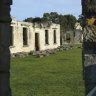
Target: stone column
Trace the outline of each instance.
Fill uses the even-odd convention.
[[[10,6],[12,3],[12,1],[10,0],[0,0],[0,96],[11,96],[10,83],[10,53],[9,49],[10,43],[10,25],[11,21],[10,12]]]
[[[84,16],[83,19],[83,50],[82,54],[83,52],[82,58],[83,56],[83,70],[84,74],[82,75],[84,75],[85,91],[85,96],[96,96],[96,23],[95,25],[96,21],[96,11],[95,13],[96,9],[95,10],[96,6],[96,0],[82,0],[82,15]]]

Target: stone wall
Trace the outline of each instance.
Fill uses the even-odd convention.
[[[41,24],[39,27],[39,24],[35,24],[26,22],[15,21],[17,20],[13,19],[11,24],[12,28],[12,38],[11,36],[12,42],[11,40],[12,44],[10,47],[11,53],[24,52],[36,51],[36,47],[35,42],[36,42],[35,38],[36,40],[35,36],[37,32],[38,36],[38,43],[39,49],[38,51],[44,50],[58,48],[56,47],[60,46],[60,25],[58,24],[52,24],[49,26],[48,24],[48,26],[45,24]],[[24,39],[23,34],[23,28],[26,28],[27,32],[27,43],[28,43],[27,45],[23,45],[23,37]],[[49,44],[45,44],[45,30],[48,30],[48,36]],[[56,43],[54,43],[54,29],[56,32]]]
[[[67,44],[82,44],[83,40],[83,37],[82,28],[80,24],[81,23],[76,22],[76,24],[74,26],[74,30],[62,32],[61,31],[62,35],[62,45]]]

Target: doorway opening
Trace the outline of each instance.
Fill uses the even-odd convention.
[[[38,51],[40,50],[39,41],[39,33],[35,33],[35,50]]]

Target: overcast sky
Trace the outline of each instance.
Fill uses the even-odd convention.
[[[10,7],[12,8],[11,11],[11,15],[17,18],[17,20],[22,20],[28,17],[40,17],[38,16],[42,17],[43,13],[48,12],[57,12],[61,14],[72,14],[76,16],[77,18],[81,13],[81,0],[12,0],[14,1],[12,6]]]

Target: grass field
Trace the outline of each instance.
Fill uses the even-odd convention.
[[[81,54],[81,49],[72,49],[74,50],[66,51],[59,52],[53,55],[48,56],[50,57],[39,58],[31,57],[31,56],[24,58],[16,58],[12,59],[11,68],[11,80],[12,92],[12,96],[84,96],[84,90],[82,76],[82,71]]]

